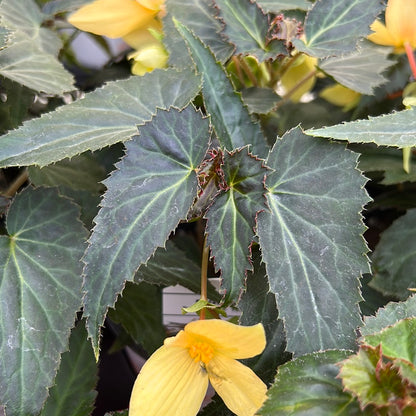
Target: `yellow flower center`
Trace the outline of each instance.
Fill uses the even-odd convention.
[[[212,359],[214,354],[214,350],[212,346],[204,342],[194,342],[189,348],[189,355],[193,358],[195,362],[201,362],[205,364],[208,364],[211,359]]]

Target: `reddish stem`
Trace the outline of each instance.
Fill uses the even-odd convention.
[[[416,63],[413,51],[413,49],[409,42],[405,42],[404,45],[407,56],[411,70],[412,70],[413,77],[416,79]]]

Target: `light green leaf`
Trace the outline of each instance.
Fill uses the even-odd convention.
[[[61,47],[61,41],[56,33],[42,26],[45,17],[33,0],[3,0],[0,6],[0,15],[4,26],[12,31],[12,39],[0,53],[0,74],[34,90],[54,94],[59,94],[74,89],[72,76],[57,59],[57,55]]]
[[[95,400],[97,393],[94,389],[98,381],[97,372],[97,366],[91,345],[87,338],[87,332],[85,328],[85,320],[78,322],[77,326],[73,329],[69,341],[69,350],[63,354],[58,372],[55,380],[55,384],[49,391],[49,396],[39,416],[90,416],[93,409]]]
[[[388,59],[389,49],[381,46],[377,46],[369,42],[361,42],[357,50],[351,54],[333,57],[327,59],[319,62],[319,68],[321,69],[341,84],[353,90],[363,94],[373,94],[374,88],[379,86],[388,81],[382,74],[388,67],[392,66],[395,62]]]
[[[185,219],[196,195],[197,179],[194,170],[201,163],[207,149],[210,135],[208,119],[204,119],[189,105],[182,111],[172,109],[168,111],[160,110],[152,121],[140,127],[140,136],[136,136],[126,143],[127,155],[117,165],[117,169],[105,183],[108,189],[101,204],[101,209],[95,220],[96,225],[93,231],[85,257],[85,314],[88,318],[88,330],[97,355],[100,327],[103,323],[107,309],[113,305],[126,280],[132,280],[136,271],[141,264],[146,263],[157,247],[164,245],[169,235],[175,228],[181,219]]]
[[[60,107],[56,110],[24,123],[20,128],[0,137],[0,166],[33,165],[43,166],[91,150],[96,150],[120,141],[126,140],[137,132],[137,125],[151,119],[157,108],[167,108],[171,106],[184,107],[198,92],[200,87],[199,80],[191,71],[179,72],[171,68],[170,70],[156,70],[142,77],[134,76],[126,80],[110,82],[105,86],[87,94],[85,98],[68,105]]]
[[[275,381],[268,393],[268,399],[257,414],[264,416],[304,416],[308,415],[319,416],[329,416],[338,415],[349,416],[366,414],[360,410],[358,402],[349,394],[344,391],[340,380],[336,379],[339,370],[336,363],[347,358],[352,352],[340,350],[328,351],[304,355],[279,367]]]
[[[259,125],[254,123],[251,119],[246,107],[244,107],[240,95],[233,90],[232,85],[223,68],[215,59],[211,52],[198,38],[193,35],[191,31],[179,22],[176,21],[175,24],[178,30],[186,41],[191,51],[192,57],[203,80],[203,95],[206,108],[211,117],[211,120],[221,145],[230,151],[236,148],[243,147],[246,145],[251,145],[251,152],[261,157],[265,157],[268,151],[265,139],[260,129]]]
[[[376,17],[382,9],[382,3],[378,0],[321,0],[315,2],[309,11],[305,20],[304,31],[306,38],[306,43],[296,39],[293,42],[296,48],[310,55],[321,58],[332,56],[339,56],[355,50],[358,40],[364,37],[370,33],[369,25],[374,21]]]
[[[416,380],[416,344],[415,340],[416,326],[416,317],[401,320],[395,323],[394,325],[384,329],[380,332],[374,334],[368,335],[363,338],[362,343],[370,345],[374,348],[381,344],[383,355],[393,360],[396,359],[401,359],[413,364],[415,373],[414,374]]]
[[[218,18],[218,11],[215,7],[214,2],[210,0],[170,0],[166,2],[167,13],[166,17],[163,21],[164,35],[165,33],[164,42],[169,52],[169,63],[178,68],[184,68],[192,65],[191,59],[187,57],[188,51],[184,41],[176,29],[171,16],[180,18],[181,22],[189,28],[207,45],[208,45],[218,61],[223,62],[227,61],[233,53],[234,47],[221,34],[224,26]]]
[[[150,354],[162,345],[165,337],[166,339],[166,332],[163,326],[162,311],[162,289],[156,286],[145,283],[135,284],[127,281],[122,293],[118,298],[114,309],[109,309],[109,317],[115,322],[120,323],[136,343],[142,345],[146,351]]]
[[[284,10],[291,10],[295,9],[306,10],[311,6],[310,2],[306,0],[260,0],[256,3],[264,10],[269,13],[271,12],[275,13],[280,12]]]
[[[379,309],[376,316],[364,317],[364,326],[360,328],[360,333],[364,336],[379,332],[385,327],[393,325],[400,320],[405,318],[416,317],[416,295],[414,295],[403,302],[391,302],[383,308]]]
[[[390,404],[394,404],[394,400],[403,400],[403,381],[398,373],[398,370],[387,363],[383,362],[382,350],[381,346],[373,347],[366,345],[360,347],[358,353],[343,361],[340,365],[341,369],[339,374],[345,389],[358,397],[362,408],[371,404],[378,406],[386,406]]]
[[[46,14],[54,15],[60,13],[74,10],[88,3],[91,3],[91,0],[50,0],[43,6],[42,11]]]
[[[342,146],[321,140],[311,140],[298,128],[287,133],[275,145],[267,160],[267,165],[275,171],[266,178],[267,197],[270,211],[261,212],[258,217],[258,236],[272,292],[276,294],[277,304],[281,318],[285,323],[289,351],[299,354],[330,348],[353,348],[355,344],[355,329],[361,323],[358,305],[361,299],[359,288],[360,273],[367,272],[369,268],[365,255],[367,249],[361,234],[365,231],[359,212],[370,199],[364,190],[365,178],[355,169],[357,156]]]
[[[67,349],[70,329],[73,325],[76,312],[81,304],[81,276],[82,266],[80,261],[84,248],[86,232],[78,218],[78,209],[69,200],[60,197],[54,189],[28,189],[17,196],[10,209],[7,219],[8,236],[1,236],[0,241],[1,274],[0,281],[0,297],[8,300],[0,303],[0,379],[8,381],[0,383],[0,402],[6,406],[7,416],[37,415],[40,410],[47,395],[47,388],[51,386],[60,360],[61,353]]]
[[[371,257],[374,274],[373,280],[370,282],[370,286],[381,292],[395,297],[404,300],[412,293],[408,289],[416,287],[416,209],[410,209],[406,214],[394,221],[392,225],[383,232],[379,241]]]
[[[333,126],[307,130],[305,133],[311,136],[333,138],[339,140],[346,140],[350,143],[374,143],[380,146],[392,146],[402,148],[409,146],[413,147],[416,146],[416,108],[412,107],[411,109],[375,117],[370,116],[368,120],[362,120],[347,122]]]
[[[225,192],[216,197],[205,216],[207,220],[207,243],[211,249],[211,254],[214,258],[216,270],[221,270],[222,286],[227,299],[238,300],[244,285],[247,270],[253,270],[249,260],[250,254],[249,249],[254,238],[255,219],[258,211],[266,209],[264,194],[265,190],[263,181],[266,171],[261,161],[255,158],[245,148],[231,153],[225,153],[222,167],[227,188]]]
[[[171,240],[167,240],[165,248],[158,248],[154,254],[146,264],[141,265],[135,276],[134,280],[136,283],[145,282],[157,285],[168,286],[173,286],[178,284],[196,293],[200,293],[200,277],[201,273],[200,258],[198,258],[198,263],[186,255],[185,251],[178,247]],[[221,297],[210,283],[208,283],[208,298],[213,301],[219,301]]]
[[[214,0],[220,10],[220,16],[223,20],[225,24],[224,33],[227,37],[236,47],[235,54],[254,55],[260,62],[270,59],[274,59],[279,55],[287,54],[287,50],[283,41],[276,39],[272,40],[268,39],[270,25],[268,16],[264,14],[257,4],[244,0]]]

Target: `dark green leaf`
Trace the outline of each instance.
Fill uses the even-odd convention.
[[[122,325],[135,342],[143,346],[146,351],[150,354],[162,345],[166,334],[163,326],[162,317],[162,291],[159,287],[145,283],[135,284],[128,281],[115,305],[115,309],[109,309],[109,317],[114,321]]]
[[[7,229],[10,236],[1,236],[0,241],[1,270],[0,295],[5,301],[0,303],[0,353],[2,357],[0,364],[0,379],[8,381],[0,383],[0,402],[6,405],[8,416],[37,415],[42,406],[47,394],[47,388],[52,385],[62,352],[68,348],[68,337],[75,318],[75,314],[81,304],[81,258],[84,248],[86,233],[78,219],[78,210],[69,200],[60,197],[54,189],[34,189],[29,188],[17,196],[10,209],[7,219]]]
[[[323,70],[341,84],[353,90],[363,94],[373,94],[374,88],[384,84],[388,80],[381,74],[396,62],[388,59],[389,49],[381,46],[377,46],[369,42],[361,42],[357,51],[347,55],[338,56],[326,59],[319,63],[319,68]]]
[[[323,137],[332,138],[340,140],[347,140],[351,143],[374,143],[380,146],[392,146],[401,148],[406,147],[412,147],[416,146],[416,108],[412,107],[411,109],[375,117],[371,117],[367,120],[361,120],[343,123],[333,126],[308,130],[304,133],[317,137]]]
[[[307,10],[311,5],[310,1],[304,0],[259,0],[257,2],[262,9],[266,11],[275,13],[280,12],[284,10],[290,10],[294,9]]]
[[[379,0],[321,0],[315,2],[307,15],[304,28],[306,39],[305,43],[299,40],[294,40],[294,44],[299,50],[320,58],[343,55],[356,49],[356,45],[359,39],[366,36],[371,32],[369,26],[376,18],[383,6]]]
[[[277,142],[269,156],[267,165],[275,171],[266,178],[267,195],[270,211],[260,212],[258,219],[258,234],[271,289],[276,295],[280,317],[284,320],[289,351],[299,354],[330,348],[353,348],[355,344],[355,328],[361,324],[358,303],[361,299],[359,288],[359,274],[368,271],[368,263],[364,253],[368,250],[361,235],[365,229],[359,213],[369,199],[363,188],[366,179],[355,169],[357,156],[342,146],[323,141],[310,140],[298,128],[291,131]]]
[[[221,270],[222,284],[227,299],[233,299],[237,300],[244,286],[246,271],[252,269],[249,259],[250,255],[249,249],[254,237],[255,218],[259,210],[266,209],[264,194],[265,190],[263,182],[266,171],[261,161],[255,158],[247,152],[247,147],[232,153],[225,153],[223,168],[227,190],[215,198],[206,215],[207,221],[207,243],[211,248],[211,253],[214,258],[216,269]]]
[[[372,265],[374,272],[374,277],[370,284],[375,289],[385,294],[392,295],[403,300],[407,298],[411,293],[408,288],[416,288],[416,278],[415,274],[416,266],[416,209],[410,209],[406,214],[394,221],[392,225],[381,234],[381,238],[372,255]]]
[[[28,171],[31,180],[35,185],[56,186],[64,186],[76,190],[86,190],[97,193],[103,191],[103,187],[99,182],[106,177],[104,169],[90,153],[84,153],[71,159],[65,159],[54,164],[41,168],[34,166],[29,167]]]
[[[49,29],[42,27],[44,17],[39,8],[33,0],[3,0],[0,6],[0,15],[4,26],[12,31],[12,38],[5,49],[0,51],[0,74],[32,89],[53,94],[59,94],[74,89],[72,76],[57,59],[57,55],[62,45],[58,35]]]
[[[194,171],[201,162],[205,154],[210,136],[208,119],[204,119],[189,105],[182,111],[172,109],[168,111],[160,110],[152,121],[140,127],[140,136],[136,136],[126,143],[127,155],[117,165],[117,169],[105,183],[108,189],[101,204],[102,208],[95,220],[96,224],[84,260],[86,264],[85,273],[85,296],[84,301],[89,333],[97,354],[100,329],[108,307],[113,305],[126,280],[132,280],[136,271],[141,264],[146,263],[157,247],[164,245],[169,235],[175,228],[181,219],[185,219],[196,195],[197,187],[197,179]]]
[[[72,331],[69,341],[69,350],[62,355],[61,363],[55,381],[55,385],[49,390],[49,396],[41,413],[40,416],[90,416],[94,406],[95,399],[97,394],[94,390],[98,380],[97,373],[97,367],[92,348],[90,343],[87,339],[87,332],[85,328],[85,321],[80,321]]]
[[[278,314],[275,297],[270,291],[265,269],[264,264],[260,264],[260,255],[256,255],[254,262],[254,272],[248,274],[247,281],[247,289],[242,296],[239,306],[242,313],[240,320],[241,325],[254,325],[260,322],[263,324],[266,334],[267,345],[265,349],[260,356],[245,361],[246,364],[256,372],[263,380],[266,384],[272,382],[276,373],[277,367],[290,359],[290,354],[285,352],[286,346],[285,334],[282,321],[278,318]]]
[[[302,415],[325,416],[342,415],[349,416],[362,414],[358,404],[352,396],[344,391],[340,380],[335,379],[339,370],[336,363],[348,357],[352,352],[340,350],[328,351],[304,355],[279,367],[274,385],[270,389],[268,393],[269,397],[258,414],[264,416],[275,416]]]
[[[379,332],[385,327],[393,325],[400,320],[405,318],[416,317],[416,295],[414,295],[403,302],[391,302],[383,308],[379,309],[377,315],[373,317],[364,317],[364,326],[360,328],[361,334],[364,336]]]
[[[196,293],[200,293],[200,276],[201,272],[200,263],[200,258],[198,263],[189,258],[184,251],[178,247],[169,239],[164,248],[158,248],[155,253],[146,264],[141,265],[135,276],[134,280],[138,283],[143,281],[148,283],[165,286],[172,286],[179,284]],[[208,283],[208,297],[213,301],[219,301],[221,297],[210,283]]]
[[[137,132],[137,125],[151,119],[157,108],[167,108],[171,106],[182,107],[188,104],[198,92],[200,87],[199,80],[191,71],[179,72],[173,69],[167,70],[156,70],[142,77],[134,76],[126,80],[111,82],[99,89],[86,95],[85,98],[68,105],[60,107],[55,111],[24,123],[22,127],[1,137],[0,166],[30,165],[34,164],[44,166],[62,159],[82,153],[88,150],[96,150],[117,142],[126,140]]]
[[[169,52],[169,63],[178,68],[183,68],[193,64],[191,59],[187,57],[187,51],[185,43],[173,24],[172,17],[176,17],[180,18],[181,22],[191,29],[213,52],[217,60],[221,62],[227,61],[233,52],[234,47],[220,34],[223,28],[223,26],[217,16],[218,12],[215,8],[212,0],[170,0],[166,2],[167,11],[167,15],[164,21],[164,42]]]
[[[414,155],[410,161],[410,172],[408,173],[403,170],[403,153],[401,149],[381,147],[377,147],[369,144],[370,145],[359,145],[360,147],[356,149],[361,153],[359,160],[359,169],[365,172],[383,172],[383,179],[379,182],[385,185],[389,185],[407,182],[416,182],[416,158]]]
[[[266,143],[259,126],[252,121],[247,110],[243,105],[240,95],[233,90],[232,85],[223,68],[215,59],[209,49],[188,29],[179,22],[175,22],[177,28],[187,43],[198,70],[202,74],[203,82],[203,92],[205,105],[211,117],[212,123],[221,145],[230,151],[236,148],[242,147],[246,145],[251,145],[251,152],[255,155],[265,157],[267,153]]]
[[[248,109],[251,113],[265,114],[272,110],[277,103],[281,98],[270,88],[264,88],[252,87],[242,90],[242,95],[244,103],[247,105]]]
[[[284,42],[277,39],[267,40],[270,22],[267,15],[263,13],[256,3],[245,0],[215,0],[216,3],[220,10],[220,15],[225,24],[224,33],[228,38],[236,47],[235,54],[247,54],[255,56],[261,62],[268,59],[273,59],[282,54],[288,54]]]

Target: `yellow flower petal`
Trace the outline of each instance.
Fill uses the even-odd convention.
[[[155,37],[152,31],[162,33],[162,24],[160,20],[153,19],[147,26],[146,28],[141,28],[133,31],[128,34],[123,36],[123,40],[133,48],[137,50],[143,47],[150,46],[151,44],[155,44],[160,43]]]
[[[215,352],[229,357],[238,359],[249,358],[259,354],[264,350],[266,343],[265,333],[262,324],[258,324],[253,326],[242,326],[233,324],[229,322],[216,319],[210,320],[202,320],[191,322],[185,326],[184,333],[192,338],[196,338],[211,345],[214,348]]]
[[[210,381],[213,387],[223,400],[227,407],[238,416],[253,416],[262,405],[266,398],[267,387],[255,373],[249,368],[237,361],[227,357],[219,355],[215,355],[213,359],[208,363],[207,369]]]
[[[319,95],[324,99],[333,104],[337,106],[343,107],[343,111],[348,111],[356,106],[360,100],[361,94],[348,88],[340,84],[336,84],[331,86],[324,88]]]
[[[69,17],[68,21],[73,25],[81,30],[114,38],[122,37],[137,29],[147,26],[152,20],[157,12],[144,7],[134,0],[97,0],[82,7],[76,12]]]
[[[159,11],[162,7],[164,3],[164,0],[136,0],[139,4],[151,10]]]
[[[408,41],[412,47],[416,47],[416,0],[389,0],[387,6],[385,15],[386,25],[388,29],[396,38],[400,39],[402,45]]]
[[[378,20],[376,20],[369,28],[375,32],[368,36],[368,39],[373,42],[380,45],[391,46],[396,46],[400,44],[400,40],[391,33],[383,23]]]
[[[208,376],[205,370],[191,358],[187,350],[170,346],[169,342],[157,350],[145,364],[135,382],[130,401],[129,416],[155,416],[168,415],[195,416],[198,412],[207,390],[208,384]]]
[[[286,93],[296,86],[302,79],[306,77],[312,72],[316,69],[317,59],[304,54],[302,54],[296,58],[296,60],[281,77],[280,81]],[[301,85],[290,97],[291,101],[298,102],[303,95],[312,89],[315,84],[316,80],[316,76],[313,76]]]
[[[141,49],[128,55],[127,59],[132,59],[135,61],[132,67],[132,73],[138,75],[143,75],[147,72],[151,72],[153,70],[157,68],[163,68],[167,65],[168,56],[166,52],[161,44],[156,44]]]

